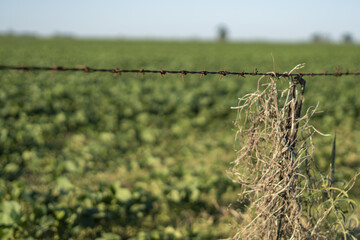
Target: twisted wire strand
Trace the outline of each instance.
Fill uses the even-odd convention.
[[[86,72],[84,73],[99,72],[107,72],[116,74],[125,73],[137,73],[146,74],[144,73],[161,74],[161,76],[168,74],[180,74],[182,77],[189,74],[197,74],[201,77],[208,75],[219,75],[222,77],[229,75],[236,75],[244,77],[247,76],[271,76],[278,77],[301,76],[334,76],[338,77],[343,76],[360,76],[360,72],[348,72],[350,71],[341,72],[337,71],[331,72],[324,71],[320,73],[306,72],[289,73],[287,72],[282,73],[274,72],[259,72],[256,68],[251,72],[243,72],[219,71],[199,71],[177,70],[150,70],[142,68],[140,69],[132,69],[110,68],[91,68],[87,66],[77,67],[67,67],[55,66],[51,67],[33,66],[16,66],[0,65],[0,70],[7,70],[30,71],[50,71],[54,72],[61,71]]]

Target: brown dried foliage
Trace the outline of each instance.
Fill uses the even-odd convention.
[[[347,198],[347,192],[352,188],[351,184],[342,189],[338,189],[339,194],[335,197],[331,195],[335,188],[327,183],[328,178],[324,176],[317,169],[313,159],[314,147],[312,143],[312,137],[316,130],[309,122],[310,118],[314,115],[318,106],[308,109],[302,117],[301,113],[304,97],[305,81],[299,76],[295,78],[289,77],[289,86],[282,91],[278,90],[279,77],[260,78],[258,88],[254,93],[248,94],[239,100],[238,106],[234,107],[238,112],[236,124],[238,128],[237,139],[240,145],[237,158],[233,163],[231,171],[234,180],[242,185],[242,191],[239,195],[239,201],[248,205],[244,213],[239,212],[240,216],[240,229],[233,239],[326,239],[340,230],[345,238],[351,233],[345,229],[345,220],[341,219],[333,220],[334,224],[329,224],[331,216],[337,216],[339,206],[336,202]],[[302,67],[302,65],[297,65],[290,73]]]

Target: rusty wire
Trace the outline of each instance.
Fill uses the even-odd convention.
[[[157,73],[163,76],[167,74],[179,74],[183,77],[188,74],[198,74],[202,77],[209,75],[219,75],[223,77],[227,75],[235,75],[244,77],[248,75],[251,76],[267,76],[278,77],[301,76],[334,76],[338,77],[343,76],[360,76],[360,72],[349,72],[348,70],[344,72],[339,72],[337,69],[333,72],[322,71],[321,73],[305,72],[290,73],[284,72],[285,73],[269,72],[263,73],[259,72],[256,68],[251,72],[238,72],[224,71],[198,71],[176,70],[147,70],[143,68],[130,70],[118,68],[90,68],[86,66],[78,67],[65,67],[55,66],[51,67],[31,66],[27,66],[23,65],[19,66],[12,66],[0,65],[0,70],[10,70],[33,71],[50,71],[54,72],[61,71],[78,71],[87,73],[96,72],[107,72],[116,74],[125,73],[139,73],[143,74],[148,73]]]

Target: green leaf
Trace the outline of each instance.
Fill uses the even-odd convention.
[[[72,161],[68,160],[64,162],[65,169],[70,172],[76,172],[78,168],[77,165]]]
[[[156,231],[152,231],[150,235],[150,237],[152,240],[156,240],[161,239],[160,233],[159,232],[155,230]]]
[[[1,204],[0,221],[0,225],[12,225],[18,222],[22,216],[23,214],[21,207],[19,203],[15,201],[6,201]]]
[[[100,238],[96,238],[96,240],[121,240],[121,238],[118,234],[114,233],[103,233],[101,237]]]
[[[10,163],[6,165],[4,169],[6,173],[15,173],[19,170],[19,166],[16,164],[14,163]]]
[[[175,189],[173,189],[173,191],[172,189],[168,195],[168,197],[171,201],[175,202],[179,202],[181,201],[181,197],[179,191]]]
[[[54,212],[56,219],[60,220],[65,216],[66,212],[63,210],[57,210]]]
[[[110,187],[111,192],[114,194],[116,199],[122,202],[126,202],[130,200],[132,197],[131,191],[129,189],[121,187],[121,183],[119,181],[115,181]]]
[[[14,239],[14,229],[12,228],[0,228],[0,239]]]
[[[193,188],[191,191],[190,199],[193,203],[194,202],[198,200],[200,196],[200,192],[198,188]]]
[[[59,190],[68,190],[74,187],[72,183],[71,183],[69,179],[63,176],[57,178],[57,186]]]
[[[137,212],[141,212],[145,210],[146,209],[146,205],[144,204],[134,204],[130,207],[130,211],[135,213]]]
[[[129,189],[125,188],[118,188],[115,195],[116,199],[122,202],[126,202],[130,200],[132,197],[132,195]]]

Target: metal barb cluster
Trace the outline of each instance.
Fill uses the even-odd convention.
[[[157,73],[162,75],[160,76],[164,76],[167,74],[180,74],[183,79],[185,75],[192,74],[199,74],[201,78],[207,75],[220,75],[220,79],[221,78],[228,75],[235,75],[244,77],[249,75],[250,76],[269,76],[278,77],[301,76],[335,76],[337,77],[350,75],[355,76],[360,76],[360,72],[349,72],[348,70],[345,72],[339,72],[336,68],[335,72],[329,73],[326,70],[321,73],[305,72],[299,72],[290,74],[286,72],[282,73],[272,72],[261,73],[255,68],[253,72],[233,72],[222,70],[224,71],[198,71],[176,70],[147,70],[143,68],[136,70],[129,70],[117,68],[111,68],[107,69],[99,68],[90,68],[85,65],[81,67],[65,67],[55,66],[51,67],[29,66],[21,65],[23,66],[12,66],[0,65],[0,70],[9,70],[32,71],[50,71],[54,72],[61,71],[79,71],[87,73],[96,72],[107,72],[116,74],[127,73],[140,73],[144,75],[146,73]]]

